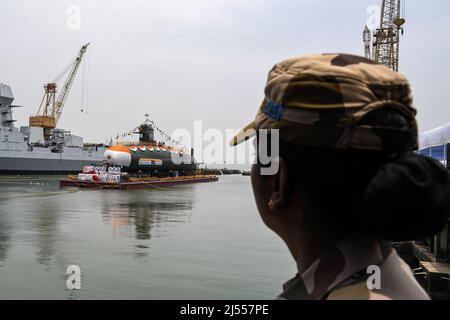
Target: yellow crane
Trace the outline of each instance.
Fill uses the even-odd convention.
[[[64,106],[78,70],[89,43],[82,46],[75,60],[52,82],[44,85],[45,92],[39,108],[36,115],[29,118],[29,123],[30,127],[40,127],[44,129],[44,136],[46,140],[50,137],[53,129],[55,129],[63,110]],[[58,97],[56,97],[57,91],[57,83],[61,77],[65,75],[70,69],[70,72],[66,80]]]
[[[404,31],[403,26],[406,22],[402,9],[404,10],[405,4],[404,0],[383,0],[382,3],[380,25],[376,30],[373,36],[374,38],[372,43],[373,49],[370,53],[370,31],[366,25],[366,27],[363,33],[363,38],[365,49],[365,53],[366,57],[371,58],[377,62],[395,71],[398,71],[399,65],[399,52],[400,36]]]

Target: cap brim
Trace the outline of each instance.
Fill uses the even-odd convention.
[[[256,131],[255,122],[253,121],[238,132],[233,138],[230,142],[230,146],[235,146],[255,136],[256,136]]]

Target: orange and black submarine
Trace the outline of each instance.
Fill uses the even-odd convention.
[[[122,167],[124,171],[131,172],[154,172],[160,174],[170,172],[176,172],[181,175],[193,172],[199,167],[195,160],[193,148],[189,151],[184,148],[179,148],[172,146],[166,146],[165,143],[155,141],[154,134],[154,127],[151,122],[147,119],[144,123],[140,125],[135,133],[139,135],[139,144],[118,144],[107,149],[104,154],[104,163]]]

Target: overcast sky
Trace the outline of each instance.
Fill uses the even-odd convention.
[[[26,125],[30,114],[36,112],[43,95],[43,84],[52,80],[62,71],[76,54],[82,44],[90,42],[85,68],[81,69],[67,103],[59,126],[83,136],[86,142],[103,142],[108,138],[132,129],[143,120],[143,116],[146,112],[168,133],[178,128],[193,129],[194,120],[203,120],[205,128],[237,129],[253,118],[262,99],[266,76],[273,64],[285,58],[303,54],[327,52],[343,52],[363,54],[362,31],[368,17],[366,10],[371,5],[380,5],[382,0],[185,0],[85,0],[81,1],[49,0],[0,0],[0,81],[11,85],[16,101],[24,108],[15,110],[16,125]],[[450,122],[449,88],[450,64],[448,57],[450,42],[449,1],[439,0],[420,1],[407,0],[405,35],[402,39],[400,69],[410,78],[419,114],[421,132]],[[82,101],[81,86],[83,75],[88,80],[87,113],[81,113]],[[73,29],[73,12],[66,11],[74,5],[80,8],[81,29]]]

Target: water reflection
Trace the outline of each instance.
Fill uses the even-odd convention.
[[[6,260],[11,244],[10,245],[11,239],[12,227],[10,214],[10,210],[8,209],[9,203],[8,193],[6,188],[4,188],[4,184],[0,184],[0,195],[1,193],[0,202],[0,258],[0,262]]]
[[[57,178],[49,179],[45,177],[39,177],[35,179],[24,177],[0,176],[0,261],[7,259],[8,252],[11,248],[11,235],[14,228],[15,236],[17,233],[17,228],[22,231],[25,230],[33,230],[31,237],[33,245],[36,247],[38,263],[48,266],[55,253],[55,245],[57,242],[58,221],[60,217],[59,211],[60,210],[58,198],[51,196],[59,193],[58,185],[52,182]]]
[[[5,212],[1,212],[0,223],[0,261],[4,261],[7,257],[10,246],[10,237],[11,227],[9,223],[7,222],[8,220],[7,214]]]
[[[127,208],[129,212],[129,216],[135,226],[136,238],[138,240],[147,240],[151,238],[151,230],[154,225],[170,222],[183,222],[191,215],[192,204],[191,200],[187,201],[180,201],[174,202],[174,199],[169,199],[168,202],[154,202],[150,199],[145,201],[137,201],[131,197],[129,204],[119,204],[123,207]]]
[[[55,197],[48,197],[43,201],[39,201],[37,207],[33,210],[32,221],[34,229],[37,231],[37,238],[36,244],[38,249],[37,258],[38,263],[44,265],[49,266],[52,258],[55,253],[55,247],[58,241],[58,228],[61,210],[60,203]]]
[[[113,236],[121,235],[120,229],[134,226],[134,237],[137,242],[135,246],[137,256],[145,256],[148,251],[148,243],[145,242],[150,240],[156,231],[163,232],[169,230],[169,224],[180,222],[187,222],[191,218],[193,203],[193,194],[195,186],[182,186],[165,190],[139,190],[102,192],[102,214],[105,222],[112,226]]]
[[[218,183],[171,187],[167,190],[60,190],[57,178],[47,185],[35,185],[35,178],[25,185],[25,179],[20,180],[20,186],[13,184],[2,184],[0,176],[0,286],[0,299],[162,299],[173,298],[177,299],[238,298],[263,299],[277,294],[278,287],[293,270],[283,266],[292,266],[289,254],[284,255],[280,242],[266,237],[259,220],[254,214],[241,214],[255,212],[248,181],[241,177],[225,177]],[[82,290],[74,291],[66,289],[67,267],[73,264],[80,265],[82,274]],[[264,263],[267,259],[280,262],[272,266]],[[264,252],[264,257],[255,256],[254,252]]]

